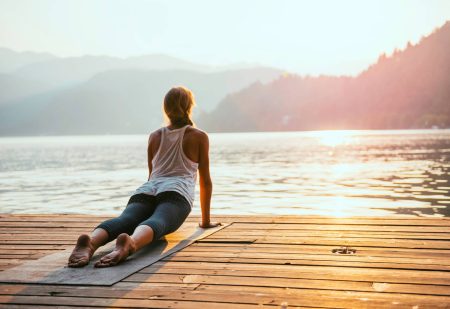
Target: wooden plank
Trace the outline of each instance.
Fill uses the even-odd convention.
[[[220,272],[207,271],[203,274],[198,270],[193,270],[191,274],[179,274],[169,271],[167,271],[163,268],[148,276],[135,276],[119,283],[114,286],[119,286],[129,284],[134,284],[140,286],[147,284],[153,284],[152,287],[158,287],[159,284],[196,284],[200,287],[202,284],[256,286],[294,288],[317,289],[351,291],[360,291],[402,293],[425,295],[441,295],[450,296],[450,288],[446,285],[422,284],[394,283],[363,281],[319,279],[274,277],[267,276],[263,273],[259,273],[259,275],[247,276],[234,272]],[[141,283],[144,277],[146,282]]]
[[[340,232],[335,231],[323,232],[299,231],[272,231],[268,230],[263,232],[249,231],[226,231],[226,235],[229,237],[282,237],[288,239],[292,238],[307,237],[343,238],[363,238],[384,239],[388,238],[393,239],[424,240],[450,240],[450,234],[444,233],[407,233],[391,232],[387,233],[363,232],[354,232],[350,231]],[[37,235],[35,239],[39,239]]]
[[[74,247],[72,243],[70,246],[66,245],[46,245],[34,244],[30,245],[22,244],[1,244],[0,247],[4,250],[30,250],[28,249],[37,250],[63,250],[70,247]]]
[[[204,248],[210,248],[210,250],[216,250],[213,248],[241,248],[244,250],[249,248],[253,248],[259,250],[265,250],[265,252],[269,252],[275,250],[279,252],[301,252],[305,253],[310,252],[325,253],[329,253],[337,247],[333,245],[307,245],[285,244],[254,243],[246,244],[248,243],[218,242],[196,242],[194,246],[200,246]],[[358,247],[358,252],[362,254],[382,256],[415,256],[419,257],[423,256],[448,257],[450,250],[440,249],[432,249],[426,248],[426,249],[396,248],[374,247]]]
[[[2,227],[21,228],[23,229],[28,228],[40,228],[57,229],[65,227],[68,228],[81,228],[92,229],[101,222],[82,222],[78,221],[74,222],[61,222],[56,220],[54,221],[32,222],[32,223],[20,221],[16,222],[2,222]]]
[[[337,246],[327,245],[305,245],[275,244],[261,244],[257,243],[247,244],[225,243],[204,242],[197,242],[185,250],[187,251],[194,250],[199,251],[235,252],[244,251],[253,252],[289,254],[330,254]],[[450,258],[450,250],[434,249],[426,249],[392,248],[362,247],[357,247],[357,256],[386,257],[409,258],[441,258],[445,259]]]
[[[43,255],[44,255],[48,252],[38,254],[37,253],[31,254],[0,254],[0,259],[28,259],[36,256]]]
[[[28,296],[0,296],[0,304],[9,303],[16,304],[33,305],[31,306],[40,305],[67,306],[77,305],[79,307],[89,307],[124,308],[163,308],[186,309],[197,308],[203,306],[207,306],[211,305],[211,300],[203,301],[181,301],[177,299],[173,300],[174,297],[170,300],[151,299],[151,295],[146,299],[118,298],[100,298],[94,297],[90,298],[84,297],[66,297],[44,296],[37,297],[32,295]],[[235,302],[231,303],[227,303],[216,301],[214,304],[214,308],[221,309],[229,309],[233,308],[240,309],[251,309],[255,308],[254,303],[248,304]],[[261,305],[262,308],[267,307],[275,308],[277,305]],[[224,296],[222,292],[220,296]]]
[[[371,299],[370,304],[383,306],[392,305],[393,294],[387,293],[350,291],[340,291],[309,289],[287,289],[246,286],[229,286],[229,291],[225,286],[211,285],[202,285],[194,290],[177,290],[171,291],[167,289],[136,289],[131,291],[127,290],[114,289],[104,290],[96,288],[84,288],[70,289],[64,288],[54,289],[54,297],[48,297],[48,292],[39,288],[30,287],[14,295],[12,302],[21,302],[29,296],[33,296],[38,300],[47,300],[47,304],[63,304],[67,301],[77,300],[77,302],[87,299],[92,301],[91,305],[105,305],[105,300],[109,301],[114,300],[109,306],[114,306],[118,300],[130,302],[128,306],[135,306],[134,300],[173,300],[181,294],[183,302],[214,302],[220,304],[277,305],[279,306],[284,300],[295,306],[305,305],[309,306],[326,305],[346,305],[347,301],[352,300],[352,305],[360,306],[369,303],[363,299]],[[424,295],[407,294],[409,295],[395,294],[395,299],[400,306],[416,306],[427,305],[439,308],[445,308],[441,303],[450,302],[450,297],[444,296]],[[305,303],[305,298],[311,298],[311,301]],[[231,289],[233,297],[229,297]],[[273,293],[274,289],[279,293]],[[152,302],[146,304],[151,306]]]
[[[166,261],[217,261],[239,263],[281,264],[300,265],[323,265],[353,267],[365,267],[398,269],[422,269],[450,271],[450,259],[430,259],[408,258],[378,257],[351,255],[336,255],[332,254],[324,255],[304,255],[280,253],[259,253],[253,252],[249,253],[245,252],[212,252],[180,251],[161,260]]]
[[[341,218],[337,217],[311,216],[295,216],[291,215],[283,216],[248,215],[238,216],[225,216],[215,215],[213,219],[220,219],[231,220],[235,223],[262,224],[271,224],[275,223],[286,224],[331,224],[354,225],[425,225],[450,226],[450,218],[443,217],[435,218],[424,217],[418,218],[414,216],[408,218],[388,217],[349,217]]]
[[[151,266],[143,269],[126,280],[135,276],[143,278],[148,275],[158,270],[163,266],[164,272],[169,271],[173,273],[179,272],[179,274],[202,274],[201,271],[212,271],[211,274],[218,274],[224,272],[248,276],[259,276],[293,278],[324,279],[339,280],[362,281],[394,283],[410,283],[425,284],[450,285],[450,273],[444,271],[412,270],[406,270],[400,269],[393,271],[389,269],[365,268],[361,267],[359,268],[324,266],[283,265],[252,264],[248,263],[204,262],[200,261],[194,262],[179,262],[171,261],[169,262],[158,262]],[[196,273],[188,273],[194,271]],[[167,263],[165,265],[160,263]]]
[[[296,289],[274,288],[236,286],[202,285],[196,290],[201,291],[226,291],[235,295],[258,293],[258,295],[277,295],[281,301],[286,301],[289,305],[300,306],[321,306],[333,308],[394,308],[447,308],[450,301],[449,297],[440,296],[422,295],[380,293],[341,291],[323,291],[311,289]]]
[[[72,231],[68,232],[64,231],[55,231],[52,233],[48,233],[44,231],[34,231],[36,232],[28,231],[24,231],[20,233],[8,233],[0,232],[0,235],[1,239],[9,239],[13,238],[22,239],[35,239],[39,238],[48,239],[59,239],[64,240],[69,239],[73,240],[75,236],[76,236],[80,235],[76,232]]]
[[[318,238],[301,237],[294,239],[287,239],[283,237],[262,236],[258,237],[246,236],[236,237],[220,234],[218,235],[214,235],[206,239],[198,241],[201,242],[213,242],[244,243],[277,244],[315,245],[351,246],[356,247],[373,247],[408,248],[419,249],[423,248],[427,249],[438,248],[450,250],[450,242],[446,241],[397,239],[383,239],[383,242],[369,238],[330,238],[326,237]]]
[[[11,254],[18,255],[32,255],[47,254],[57,252],[64,250],[64,249],[51,249],[47,250],[39,249],[32,250],[34,249],[0,249],[0,256]],[[0,246],[0,248],[2,247],[4,246]]]
[[[17,284],[0,284],[0,295],[15,295],[23,291],[33,287],[41,291],[45,291],[49,295],[54,294],[58,294],[59,289],[69,288],[74,291],[78,289],[103,289],[106,291],[117,289],[130,291],[136,289],[155,289],[170,288],[188,290],[194,290],[200,286],[200,284],[192,283],[184,283],[180,282],[174,283],[173,280],[168,280],[163,276],[161,276],[161,280],[153,282],[138,283],[132,282],[127,282],[121,281],[114,285],[109,287],[99,286],[87,287],[89,286],[70,286],[70,287],[62,285],[39,285]],[[168,279],[169,278],[176,275],[167,275]],[[58,293],[53,293],[56,291]]]
[[[446,226],[435,226],[423,225],[419,226],[399,225],[347,225],[335,224],[329,225],[311,224],[307,225],[286,223],[284,224],[276,223],[268,225],[245,223],[234,223],[230,227],[230,231],[235,229],[239,230],[301,230],[324,231],[355,231],[392,232],[424,232],[443,233],[447,233],[450,231],[450,227]]]
[[[31,305],[26,304],[20,305],[7,304],[3,305],[2,304],[2,308],[7,309],[29,309]],[[33,305],[33,309],[49,309],[49,308],[53,309],[56,307],[53,305]],[[80,309],[80,306],[74,305],[72,306],[57,306],[58,309]],[[83,306],[83,309],[89,309],[108,308],[106,307],[97,307]],[[126,308],[124,307],[115,307],[118,308]]]
[[[399,269],[414,270],[429,270],[450,271],[450,266],[444,265],[425,265],[406,263],[384,263],[380,262],[376,263],[366,262],[336,261],[296,259],[288,260],[282,260],[258,258],[240,258],[202,257],[203,258],[196,257],[175,256],[165,259],[165,261],[190,262],[195,262],[199,261],[210,262],[233,263],[252,264],[288,265],[319,266],[352,267],[381,268],[395,270]]]

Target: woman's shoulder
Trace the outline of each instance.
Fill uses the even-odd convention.
[[[198,128],[191,126],[186,127],[185,136],[191,136],[194,138],[202,140],[207,139],[208,139],[208,134],[204,131]]]
[[[159,142],[162,133],[163,127],[160,128],[154,131],[149,134],[148,143],[150,144],[153,140],[153,142],[157,141]]]
[[[161,128],[155,130],[150,133],[150,135],[160,135],[162,131],[165,127],[161,127]]]

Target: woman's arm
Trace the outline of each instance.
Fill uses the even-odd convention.
[[[150,134],[148,141],[147,153],[148,169],[148,180],[150,180],[150,178],[152,170],[153,151],[153,147],[152,140],[154,140],[154,138],[152,139],[153,134],[154,133]]]
[[[207,134],[201,131],[201,135],[199,149],[199,163],[198,170],[199,168],[200,200],[202,216],[202,221],[199,225],[203,228],[214,227],[220,225],[220,223],[210,223],[210,208],[213,186],[210,174],[209,165],[209,139]]]

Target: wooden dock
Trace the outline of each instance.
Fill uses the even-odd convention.
[[[339,308],[450,308],[450,218],[341,218],[290,216],[214,216],[213,220],[231,224],[223,229],[147,267],[110,287],[100,287],[28,284],[0,284],[0,308],[48,308],[52,306],[67,308],[274,308]],[[72,215],[0,215],[0,269],[4,270],[30,260],[73,247],[79,233],[89,231],[107,217]],[[199,216],[189,216],[188,221],[198,222]]]

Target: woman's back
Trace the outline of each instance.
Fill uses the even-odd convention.
[[[187,126],[184,132],[182,140],[182,148],[185,155],[191,162],[199,163],[200,159],[200,146],[201,142],[205,139],[206,133],[198,129],[191,126]],[[175,129],[167,127],[162,127],[150,135],[149,142],[148,154],[152,162],[159,150],[162,138],[163,130],[176,131],[183,128],[177,128]]]
[[[198,163],[194,161],[185,154],[185,150],[191,150],[191,157],[195,148],[196,141],[192,133],[185,142],[185,133],[190,126],[187,125],[183,127],[175,129],[169,129],[168,127],[164,127],[157,131],[160,132],[159,136],[154,138],[158,141],[157,151],[152,156],[152,169],[150,179],[154,179],[160,177],[170,177],[175,176],[186,177],[190,177],[195,180],[197,175]]]
[[[138,188],[134,194],[144,193],[150,195],[156,195],[163,192],[170,191],[174,191],[179,193],[188,200],[192,208],[195,195],[195,186],[197,179],[197,170],[200,170],[201,175],[207,173],[209,179],[209,161],[207,154],[202,156],[208,147],[208,138],[206,133],[189,125],[178,128],[164,127],[154,132],[150,135],[148,149],[149,180]]]

